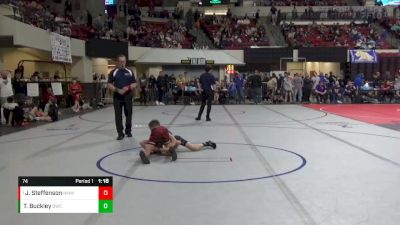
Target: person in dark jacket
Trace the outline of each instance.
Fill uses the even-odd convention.
[[[197,117],[196,120],[200,120],[206,104],[207,102],[207,108],[206,121],[211,121],[210,115],[211,109],[211,105],[214,98],[214,91],[216,82],[215,78],[210,72],[211,68],[210,66],[206,66],[205,71],[206,72],[201,75],[199,80],[200,84],[198,88],[202,90],[202,101],[200,109]]]
[[[303,81],[304,85],[303,83],[303,102],[309,103],[310,102],[310,98],[312,91],[313,85],[313,81],[311,80],[309,75],[306,75],[306,76]]]
[[[166,89],[166,86],[167,82],[163,71],[160,71],[159,74],[158,78],[157,76],[157,81],[158,97],[158,101],[156,101],[156,105],[166,105],[163,102],[164,97]]]

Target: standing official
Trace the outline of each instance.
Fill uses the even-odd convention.
[[[206,121],[211,121],[210,117],[211,107],[212,102],[214,97],[214,86],[216,82],[215,78],[210,72],[211,68],[210,66],[206,66],[205,71],[200,77],[199,81],[200,85],[199,89],[203,90],[202,91],[202,102],[198,116],[195,120],[201,120],[201,117],[205,107],[207,101],[207,108]]]
[[[110,91],[114,93],[113,97],[113,101],[115,113],[115,119],[116,127],[118,134],[117,140],[122,140],[124,137],[122,119],[122,111],[123,109],[126,118],[125,129],[125,133],[127,137],[132,137],[131,129],[132,125],[132,109],[133,91],[136,86],[136,80],[132,70],[126,67],[126,57],[123,55],[119,55],[117,58],[117,68],[116,68],[110,72],[108,80],[108,87]]]

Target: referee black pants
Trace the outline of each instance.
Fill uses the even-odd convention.
[[[198,118],[201,118],[202,115],[206,104],[207,104],[207,111],[206,118],[210,118],[210,115],[212,102],[214,98],[214,94],[213,92],[209,93],[202,92],[202,101],[200,109],[198,116]]]
[[[116,128],[119,136],[120,136],[124,135],[123,130],[123,125],[122,112],[123,110],[126,118],[125,125],[125,133],[127,134],[131,133],[132,121],[132,95],[127,95],[129,96],[124,96],[124,98],[118,98],[114,97],[113,101],[115,114],[115,118]]]

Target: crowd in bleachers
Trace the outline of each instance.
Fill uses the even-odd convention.
[[[66,3],[63,13],[58,13],[55,9],[51,8],[42,1],[11,1],[17,9],[19,15],[24,22],[51,31],[85,40],[93,38],[98,38],[122,41],[129,41],[131,45],[149,47],[172,48],[204,48],[204,46],[197,46],[194,38],[188,31],[194,24],[204,31],[217,48],[224,49],[241,49],[253,46],[265,46],[269,45],[264,26],[257,23],[259,18],[259,10],[256,14],[256,18],[236,18],[229,10],[227,16],[207,16],[200,19],[199,12],[188,12],[185,16],[182,9],[178,7],[173,12],[169,12],[164,9],[156,13],[155,6],[160,5],[163,1],[136,1],[135,4],[128,2],[119,10],[117,15],[109,15],[105,17],[101,15],[94,17],[88,11],[76,18],[72,18],[72,7]],[[282,30],[290,45],[295,46],[302,44],[304,46],[324,46],[328,47],[343,46],[365,49],[384,48],[391,48],[386,41],[387,31],[379,33],[375,30],[364,25],[353,25],[347,26],[331,25],[294,26],[290,23],[283,21]],[[346,10],[339,9],[334,7],[320,11],[314,11],[313,5],[344,5],[341,0],[321,1],[310,0],[296,1],[284,0],[266,2],[275,6],[290,5],[305,5],[309,6],[304,13],[298,13],[295,6],[292,12],[283,14],[278,10],[271,9],[271,13],[274,24],[278,24],[280,20],[287,21],[300,19],[309,20],[328,20],[345,19],[352,20],[358,18],[365,20],[369,25],[380,20],[382,26],[396,34],[400,31],[399,21],[387,17],[387,13],[385,7],[371,12],[366,8],[354,10],[350,8]],[[168,22],[163,23],[142,21],[142,12],[140,7],[148,7],[148,17],[156,16],[172,19]],[[129,20],[128,27],[123,29],[116,28],[116,17],[126,16]]]
[[[213,15],[213,16],[203,18],[200,22],[201,26],[209,37],[218,48],[225,49],[240,49],[247,48],[251,46],[268,46],[268,41],[265,32],[265,28],[261,25],[257,25],[257,20],[251,19],[246,16],[244,18],[228,17],[222,17]]]
[[[144,47],[171,48],[191,48],[192,44],[193,37],[187,32],[185,25],[177,21],[170,20],[169,22],[143,22],[130,25],[127,30],[127,35],[129,40],[132,45]]]
[[[262,0],[263,4],[263,5],[270,6],[274,5],[277,6],[290,6],[294,5],[301,6],[345,6],[347,5],[347,1],[345,0],[295,0]]]
[[[60,15],[54,8],[50,8],[50,6],[45,4],[43,0],[34,1],[22,0],[24,1],[11,0],[10,3],[13,7],[13,12],[15,17],[18,18],[24,22],[29,24],[49,31],[56,32],[67,36],[71,36],[71,26],[74,21],[72,15],[72,11],[68,7],[64,10],[64,14]]]
[[[382,19],[380,22],[381,26],[385,28],[385,29],[389,31],[398,39],[400,38],[400,20],[396,18],[392,17],[384,17],[386,18],[382,18]]]
[[[359,7],[330,7],[328,8],[315,10],[312,6],[307,7],[304,12],[298,12],[297,8],[294,6],[291,12],[283,13],[279,13],[279,21],[286,20],[368,20],[370,15],[371,16],[378,19],[387,16],[387,11],[383,6],[379,11],[375,8]]]
[[[292,46],[297,47],[301,46],[308,47],[330,47],[341,46],[358,49],[381,49],[390,48],[390,44],[386,40],[387,35],[386,30],[380,33],[372,27],[364,24],[358,25],[352,23],[349,25],[341,25],[337,24],[331,25],[318,24],[314,23],[312,25],[304,26],[297,26],[292,23],[283,23],[281,26],[282,31],[288,43]]]

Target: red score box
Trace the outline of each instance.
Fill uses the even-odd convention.
[[[113,190],[112,186],[99,186],[99,200],[112,200],[113,198]]]

